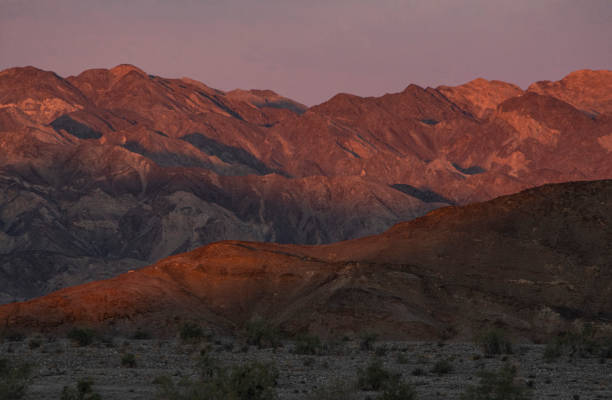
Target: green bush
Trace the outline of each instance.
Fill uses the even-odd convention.
[[[260,318],[255,318],[247,323],[246,330],[247,339],[246,337],[247,344],[256,346],[259,348],[275,348],[279,346],[281,342],[280,337],[280,333],[278,329],[268,322]]]
[[[484,332],[478,336],[477,341],[481,347],[484,353],[488,356],[502,354],[511,354],[513,353],[511,341],[507,337],[506,333],[500,329],[491,329]]]
[[[78,380],[75,388],[71,387],[64,386],[61,395],[60,400],[101,400],[101,396],[93,391],[93,381],[89,378]]]
[[[431,372],[438,375],[442,375],[447,374],[453,371],[453,365],[447,360],[440,360],[436,362],[432,368]]]
[[[82,347],[87,346],[93,343],[94,337],[94,331],[90,329],[85,328],[81,328],[76,327],[68,331],[67,338],[71,340],[77,344]]]
[[[186,322],[181,326],[180,333],[180,338],[185,342],[196,342],[202,340],[204,337],[204,333],[202,329],[198,324],[191,322]]]
[[[321,341],[318,336],[305,334],[297,337],[295,344],[294,353],[302,355],[314,355],[321,354],[323,350],[323,346]]]
[[[136,362],[136,358],[134,354],[130,353],[127,353],[122,356],[121,361],[121,365],[124,367],[131,368],[135,368],[137,363]]]
[[[466,391],[461,394],[460,400],[527,400],[532,398],[530,393],[527,388],[515,383],[516,372],[516,368],[512,366],[506,365],[496,372],[484,371],[479,374],[480,378],[480,384],[468,387]]]
[[[20,364],[14,365],[5,359],[0,359],[0,399],[7,400],[14,400],[21,399],[24,397],[30,382],[31,372],[31,366],[28,364]]]
[[[416,393],[412,385],[408,383],[404,382],[399,379],[391,379],[385,386],[383,391],[381,395],[376,398],[378,400],[416,400]]]
[[[381,361],[377,359],[371,361],[365,370],[359,369],[357,372],[357,385],[359,389],[369,391],[379,391],[393,378],[393,374],[384,368]]]

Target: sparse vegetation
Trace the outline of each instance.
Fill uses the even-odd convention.
[[[407,364],[408,362],[409,361],[407,356],[403,353],[398,353],[396,358],[396,362],[399,364]]]
[[[134,340],[147,340],[151,339],[152,335],[147,331],[145,331],[141,329],[137,329],[134,334],[133,337]]]
[[[388,350],[389,350],[387,346],[383,345],[379,345],[381,346],[377,346],[375,350],[375,355],[379,357],[383,357],[387,354]]]
[[[453,366],[450,362],[449,360],[440,360],[436,362],[432,368],[431,372],[438,375],[442,375],[447,374],[453,371]]]
[[[317,355],[323,353],[323,346],[321,341],[319,337],[314,335],[304,334],[296,338],[294,351],[296,354],[307,355]]]
[[[41,347],[42,341],[40,338],[31,338],[28,343],[28,347],[32,350],[37,349]]]
[[[130,353],[127,353],[122,356],[121,361],[121,365],[124,367],[131,368],[135,368],[137,363],[136,362],[136,358],[134,354]]]
[[[318,389],[313,392],[311,396],[307,397],[311,400],[351,400],[355,399],[355,390],[354,383],[352,384],[343,381],[337,380],[327,385]]]
[[[101,400],[101,396],[93,391],[93,380],[86,378],[78,381],[75,388],[65,386],[62,391],[60,399],[63,400]]]
[[[68,332],[67,337],[79,346],[83,347],[92,344],[94,339],[94,331],[90,329],[74,327]]]
[[[515,381],[516,373],[516,367],[508,365],[506,365],[499,370],[494,372],[488,371],[484,371],[479,374],[480,380],[479,385],[470,386],[460,397],[461,400],[526,400],[531,399],[531,394],[527,388],[516,383]]]
[[[477,342],[481,347],[485,355],[490,356],[502,354],[512,354],[513,352],[512,343],[503,330],[494,328],[495,329],[486,330],[477,337]]]
[[[22,399],[25,395],[28,387],[30,383],[31,371],[31,365],[23,363],[19,364],[14,364],[5,359],[0,359],[0,399],[5,400],[15,400]]]
[[[360,349],[364,351],[370,351],[374,349],[374,345],[378,337],[379,336],[375,333],[364,333],[360,338]]]
[[[380,396],[377,397],[376,400],[416,400],[416,393],[412,385],[408,383],[403,381],[398,377],[388,381],[383,390]]]
[[[309,368],[314,366],[315,364],[315,359],[311,357],[305,357],[303,360],[303,364],[305,367],[309,367]]]
[[[199,324],[192,322],[186,322],[181,326],[180,333],[180,338],[185,342],[196,342],[202,340],[204,337],[204,333],[202,329]]]
[[[275,389],[278,377],[278,371],[274,365],[256,362],[253,362],[234,367],[228,371],[222,367],[215,368],[212,376],[195,381],[183,380],[176,385],[170,378],[161,377],[156,381],[160,387],[158,395],[160,399],[169,400],[223,400],[227,399],[236,400],[272,400],[277,398]]]
[[[10,331],[4,331],[1,336],[2,340],[2,341],[15,342],[21,342],[25,340],[26,336],[24,333],[17,331],[12,331],[8,330]]]
[[[279,330],[273,325],[261,318],[254,318],[246,325],[246,338],[247,344],[256,346],[259,348],[277,348],[281,343]]]
[[[547,343],[543,353],[543,359],[547,362],[552,362],[566,354],[569,358],[578,357],[590,357],[588,356],[600,357],[601,359],[612,358],[612,338],[608,337],[597,337],[596,331],[591,324],[586,324],[577,332],[562,332]]]
[[[360,390],[373,391],[380,391],[394,376],[392,373],[384,368],[382,362],[378,359],[373,359],[370,363],[364,370],[359,369],[357,373],[357,385]]]

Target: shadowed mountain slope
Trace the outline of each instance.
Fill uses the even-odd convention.
[[[306,329],[324,334],[375,331],[388,337],[421,338],[434,336],[471,337],[474,331],[490,325],[500,326],[525,337],[538,338],[567,327],[578,320],[612,329],[612,206],[612,180],[547,185],[490,201],[467,206],[442,208],[415,220],[397,225],[383,234],[329,245],[303,246],[231,241],[216,243],[162,260],[151,266],[110,279],[65,289],[41,298],[0,307],[0,320],[7,329],[63,330],[75,325],[87,325],[102,329],[134,330],[137,325],[164,332],[172,332],[181,321],[195,320],[215,329],[230,330],[242,327],[253,316],[258,314],[291,333]]]
[[[309,108],[266,89],[224,92],[187,78],[171,79],[150,75],[129,64],[107,69],[92,69],[67,78],[31,67],[13,68],[0,73],[0,302],[27,299],[68,285],[124,273],[128,265],[142,265],[216,241],[230,239],[305,244],[321,244],[381,233],[396,223],[418,217],[437,207],[481,201],[546,183],[612,178],[612,116],[607,112],[609,71],[577,71],[557,83],[537,83],[525,92],[508,83],[479,79],[457,87],[421,88],[412,84],[400,92],[373,98],[339,94],[322,104]]]

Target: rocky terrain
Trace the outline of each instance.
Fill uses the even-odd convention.
[[[323,244],[381,233],[398,222],[410,220],[443,206],[486,200],[545,183],[612,178],[612,117],[610,113],[611,71],[577,71],[558,82],[536,82],[526,91],[507,83],[479,79],[458,87],[421,88],[411,84],[404,91],[371,99],[341,93],[324,103],[310,108],[267,90],[221,92],[189,78],[169,79],[147,74],[133,65],[121,65],[111,69],[94,69],[66,78],[33,67],[13,68],[0,73],[0,304],[35,297],[66,286],[109,277],[209,243],[227,239],[304,244]]]
[[[110,279],[67,288],[37,299],[0,306],[0,320],[6,330],[63,332],[75,326],[89,326],[105,331],[130,332],[140,326],[164,335],[173,335],[182,322],[195,321],[219,333],[236,332],[255,317],[263,317],[286,332],[311,331],[323,336],[356,334],[366,326],[383,337],[396,339],[469,338],[488,326],[502,327],[520,339],[540,340],[565,330],[577,322],[593,324],[603,331],[612,330],[612,246],[612,180],[548,185],[482,203],[438,209],[421,218],[397,225],[382,234],[329,245],[307,246],[230,241],[216,243],[164,259],[150,266]]]
[[[381,391],[360,390],[357,384],[359,370],[365,370],[376,358],[381,361],[383,369],[401,375],[402,379],[413,386],[418,400],[459,399],[469,386],[476,386],[479,382],[478,374],[484,371],[496,371],[508,364],[517,367],[516,385],[522,387],[536,399],[609,399],[612,395],[612,384],[609,377],[612,372],[612,360],[595,357],[560,357],[552,360],[544,357],[546,345],[515,344],[513,354],[486,356],[480,347],[470,343],[376,342],[371,349],[360,349],[359,340],[351,339],[337,343],[332,351],[317,355],[299,354],[292,342],[286,341],[282,347],[275,349],[259,349],[255,346],[242,345],[234,338],[220,338],[208,343],[186,344],[178,340],[136,340],[118,337],[80,348],[66,339],[52,340],[34,338],[21,342],[11,342],[0,345],[0,356],[16,363],[25,360],[35,365],[32,378],[25,400],[59,399],[64,386],[75,387],[77,382],[88,379],[93,382],[92,390],[104,399],[148,400],[160,397],[162,376],[178,382],[183,379],[199,379],[202,360],[201,350],[206,348],[210,358],[227,367],[246,364],[253,361],[270,363],[280,371],[275,389],[280,400],[348,399],[357,400],[377,398]],[[134,355],[134,364],[122,363],[128,353]],[[40,346],[31,349],[33,340]]]

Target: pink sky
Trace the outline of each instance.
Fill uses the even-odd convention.
[[[91,1],[81,0],[0,0],[0,69],[16,66],[33,65],[66,76],[94,67],[108,68],[121,63],[131,63],[152,74],[168,77],[190,77],[222,90],[260,88],[271,89],[308,105],[319,103],[341,91],[366,96],[400,91],[410,83],[426,86],[463,83],[477,77],[510,81],[523,87],[536,80],[557,80],[575,69],[612,69],[612,0],[419,0],[313,0],[305,1],[283,0],[120,0]]]

